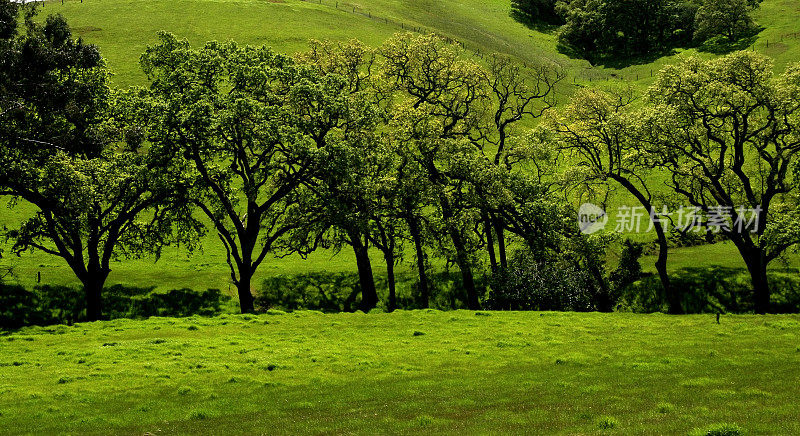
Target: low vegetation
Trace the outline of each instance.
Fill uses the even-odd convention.
[[[800,319],[796,315],[722,316],[718,325],[712,315],[685,316],[541,312],[443,312],[430,310],[372,314],[361,313],[328,315],[311,312],[230,315],[213,318],[152,318],[146,321],[122,320],[46,328],[28,328],[0,338],[0,425],[7,433],[154,433],[187,434],[210,433],[241,434],[272,432],[291,434],[346,433],[507,433],[600,433],[730,434],[797,433],[800,427],[796,412],[797,384],[786,382],[800,377]]]

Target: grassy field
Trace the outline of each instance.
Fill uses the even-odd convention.
[[[723,316],[719,326],[712,316],[548,313],[495,313],[417,311],[366,315],[361,313],[330,315],[308,312],[254,316],[231,315],[214,318],[127,320],[23,330],[0,338],[0,426],[6,434],[45,433],[98,434],[181,434],[460,433],[681,434],[715,425],[736,425],[747,434],[797,434],[800,430],[796,399],[800,393],[800,316]]]

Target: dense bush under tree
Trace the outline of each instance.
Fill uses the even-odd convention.
[[[519,21],[529,25],[539,23],[564,25],[559,30],[558,36],[562,49],[595,62],[611,58],[626,58],[653,55],[675,47],[683,47],[702,43],[710,38],[723,37],[731,42],[756,30],[750,12],[760,3],[756,0],[517,0],[512,0],[512,16]]]

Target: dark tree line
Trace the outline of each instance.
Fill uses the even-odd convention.
[[[722,37],[731,42],[751,33],[755,28],[750,12],[760,4],[754,0],[560,0],[512,0],[512,16],[527,24],[540,22],[561,25],[558,35],[560,43],[564,49],[592,61],[608,58],[624,58],[656,54],[675,47],[683,47],[702,43],[711,38]]]

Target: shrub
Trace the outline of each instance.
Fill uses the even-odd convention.
[[[486,304],[487,309],[498,310],[557,310],[584,311],[593,310],[591,279],[586,272],[565,261],[547,262],[538,260],[523,252],[513,256],[506,270],[501,270],[493,276]]]
[[[692,436],[738,436],[742,434],[742,430],[737,425],[724,423],[722,424],[714,424],[704,428],[698,429],[693,430],[690,434]]]

